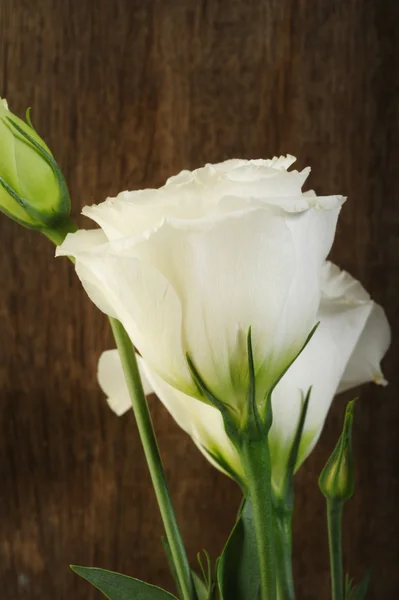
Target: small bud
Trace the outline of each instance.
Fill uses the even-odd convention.
[[[35,131],[32,126],[27,111],[27,124],[9,111],[6,100],[0,99],[0,210],[17,222],[31,229],[37,229],[44,232],[68,229],[70,208],[70,200],[65,180],[48,147]]]
[[[326,498],[330,500],[336,500],[344,502],[350,499],[354,491],[354,470],[352,446],[352,432],[353,416],[355,401],[350,401],[346,409],[345,418],[342,433],[334,450],[323,470],[319,478],[319,485],[320,489]]]

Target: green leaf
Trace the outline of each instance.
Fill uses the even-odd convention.
[[[349,586],[347,582],[345,600],[365,600],[370,580],[370,572],[367,572],[358,584],[352,587],[352,581],[349,582]]]
[[[198,600],[209,600],[209,596],[210,594],[209,589],[207,585],[195,571],[192,571],[192,575],[195,589],[198,597]]]
[[[258,598],[260,582],[258,555],[255,528],[254,526],[252,504],[248,498],[244,505],[240,516],[235,526],[232,531],[225,547],[219,560],[217,571],[217,576],[219,588],[222,600],[255,600]]]
[[[122,574],[98,568],[75,566],[71,566],[71,569],[80,576],[88,581],[98,589],[110,600],[177,600],[175,596],[160,588]]]

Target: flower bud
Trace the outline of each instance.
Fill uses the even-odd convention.
[[[350,499],[354,491],[354,470],[352,444],[352,434],[353,414],[355,401],[350,401],[346,409],[345,418],[342,433],[338,441],[337,445],[324,468],[319,478],[319,486],[321,491],[328,500],[336,500],[344,502]]]
[[[30,121],[28,111],[26,123],[9,111],[6,100],[0,99],[0,210],[8,216],[22,225],[32,229],[36,229],[44,232],[68,229],[70,208],[70,200],[65,180],[48,147],[35,131]]]

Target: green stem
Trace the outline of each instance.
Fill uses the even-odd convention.
[[[270,454],[266,439],[256,442],[244,441],[240,448],[240,455],[244,468],[247,480],[248,491],[252,502],[254,522],[257,542],[260,574],[260,600],[276,600],[276,584],[273,518]]]
[[[277,583],[277,600],[295,600],[294,584],[292,566],[292,512],[284,511],[282,512],[277,512],[275,516],[275,547],[277,567],[276,571]]]
[[[343,571],[342,548],[342,524],[343,502],[339,500],[327,500],[328,535],[329,541],[330,562],[332,591],[332,600],[343,600]]]
[[[184,600],[194,600],[196,596],[192,580],[190,568],[170,497],[158,447],[152,423],[140,377],[134,348],[124,328],[118,320],[110,318],[111,325],[115,340],[120,356],[141,440],[158,503],[175,567],[182,595]]]

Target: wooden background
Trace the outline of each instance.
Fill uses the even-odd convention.
[[[34,123],[53,150],[69,181],[75,218],[84,227],[79,208],[124,189],[157,186],[177,171],[230,157],[265,157],[288,152],[300,157],[299,166],[312,165],[311,185],[320,193],[341,193],[350,196],[341,216],[332,258],[358,277],[385,307],[396,334],[384,367],[391,384],[386,390],[370,386],[363,390],[356,417],[355,446],[357,460],[356,495],[347,507],[345,519],[345,560],[351,575],[358,576],[371,565],[374,577],[369,600],[395,600],[399,594],[399,463],[398,326],[397,293],[399,288],[398,133],[398,44],[399,1],[385,0],[0,0],[0,94],[7,97],[13,110],[19,114],[32,105]],[[93,600],[101,596],[68,570],[69,562],[117,569],[158,584],[171,585],[159,540],[162,529],[132,414],[119,419],[109,412],[96,382],[96,362],[103,349],[113,346],[107,322],[84,294],[70,264],[64,259],[53,260],[54,250],[48,241],[0,216],[1,303],[0,308],[0,587],[3,600]],[[204,547],[216,558],[233,522],[240,496],[235,485],[210,467],[154,398],[153,414],[173,498],[191,560]],[[337,398],[319,446],[298,474],[295,531],[295,566],[298,600],[329,600],[329,586],[324,504],[317,487],[317,475],[338,437],[345,398]]]

